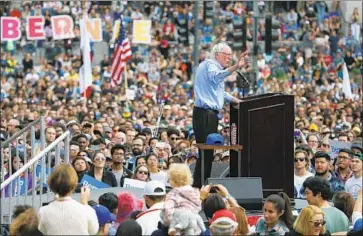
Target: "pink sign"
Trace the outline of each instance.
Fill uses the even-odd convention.
[[[58,16],[53,16],[51,19],[53,35],[53,39],[55,40],[59,40],[73,38],[75,37],[74,32],[74,25],[73,20],[70,16],[66,15],[62,15]]]
[[[1,39],[2,41],[13,40],[19,40],[21,37],[20,25],[20,21],[18,18],[14,17],[1,17],[1,23],[0,21],[1,27]]]
[[[31,16],[27,18],[27,23],[26,27],[27,39],[32,40],[38,40],[45,39],[44,26],[44,17],[42,16]]]

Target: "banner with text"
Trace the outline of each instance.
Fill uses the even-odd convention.
[[[330,149],[331,149],[330,153],[331,158],[335,159],[338,156],[339,150],[345,148],[350,149],[351,145],[351,143],[349,142],[342,142],[335,140],[329,140]]]
[[[51,22],[52,36],[54,40],[70,39],[75,37],[74,22],[72,18],[68,15],[58,15],[51,17]],[[21,21],[16,17],[1,17],[0,24],[0,35],[1,41],[8,41],[10,40],[15,41],[21,39],[22,34],[21,29]],[[25,26],[26,32],[26,36],[28,40],[45,40],[45,33],[44,24],[45,20],[43,16],[28,16],[26,22],[27,22]],[[87,31],[90,37],[93,42],[103,42],[102,23],[101,18],[95,18],[93,19],[88,19],[86,25]]]
[[[109,185],[97,180],[94,178],[90,176],[85,174],[82,179],[80,183],[83,186],[89,187],[91,189],[96,189],[109,188],[112,186],[109,186]]]
[[[137,180],[135,179],[125,178],[123,187],[128,188],[139,188],[144,189],[146,184],[146,182],[144,181]]]
[[[151,42],[151,21],[149,20],[136,20],[134,21],[133,22],[133,38],[132,43],[145,44],[150,44]]]

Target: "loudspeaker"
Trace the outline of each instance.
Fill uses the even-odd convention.
[[[217,184],[221,184],[226,187],[230,194],[237,200],[238,204],[247,210],[256,210],[261,211],[263,203],[262,184],[262,179],[259,177],[233,177],[229,178],[207,178],[207,184],[211,184],[215,185]]]
[[[229,176],[229,165],[228,163],[214,162],[212,163],[211,176],[213,178],[222,178],[227,177],[228,174]],[[193,175],[195,167],[196,163],[194,163],[189,166],[189,167]]]

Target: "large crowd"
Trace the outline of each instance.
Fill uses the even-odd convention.
[[[159,235],[183,233],[197,235],[242,235],[256,233],[263,235],[317,235],[362,230],[361,190],[362,186],[362,107],[362,37],[359,12],[355,10],[351,17],[351,24],[344,30],[337,0],[329,8],[324,1],[312,1],[300,2],[290,10],[280,6],[269,10],[270,3],[259,1],[260,15],[273,10],[273,18],[280,21],[279,38],[280,43],[270,56],[260,48],[257,58],[257,78],[248,77],[253,82],[248,94],[279,93],[295,95],[295,131],[294,176],[295,198],[305,198],[309,205],[294,217],[287,194],[271,195],[265,202],[261,219],[253,226],[248,223],[245,211],[222,185],[206,186],[199,190],[191,187],[192,180],[189,168],[199,157],[192,126],[193,90],[193,41],[180,42],[179,32],[183,18],[187,21],[190,34],[194,31],[193,3],[168,1],[153,2],[69,1],[60,2],[24,1],[18,9],[10,4],[1,10],[2,15],[19,17],[25,27],[27,16],[41,15],[45,17],[46,40],[29,41],[25,37],[17,41],[1,42],[1,141],[5,141],[32,121],[44,115],[46,124],[45,138],[48,145],[68,129],[71,133],[69,160],[71,165],[65,164],[56,165],[47,183],[55,196],[55,201],[37,211],[27,206],[19,206],[14,209],[14,220],[10,228],[11,235],[17,235],[29,230],[33,235],[64,234],[139,235]],[[208,57],[215,42],[233,42],[233,20],[246,16],[248,41],[250,47],[254,21],[250,2],[216,2],[213,19],[203,18],[203,8],[199,11],[200,30],[199,63]],[[127,31],[131,36],[133,20],[152,19],[152,43],[146,48],[132,43],[132,58],[126,66],[128,90],[133,90],[135,96],[126,96],[126,86],[111,87],[111,61],[114,44],[112,37],[113,22],[122,15]],[[80,51],[72,46],[79,42],[79,22],[84,8],[88,9],[89,18],[102,18],[103,39],[109,45],[100,64],[92,67],[92,93],[89,99],[82,97],[79,87],[79,71],[82,61]],[[131,179],[145,182],[144,199],[137,199],[132,193],[124,192],[118,195],[110,193],[101,196],[97,202],[90,201],[89,190],[80,184],[85,174],[112,187],[123,187],[125,181]],[[24,151],[29,158],[32,148],[39,154],[40,146],[23,149],[14,146],[2,148],[1,156],[5,164],[1,169],[1,178],[6,179],[24,164]],[[75,21],[75,38],[62,41],[52,41],[49,16],[69,14]],[[218,131],[229,144],[229,106],[220,112]],[[242,95],[242,90],[238,87],[234,73],[226,79],[226,90],[235,96]],[[348,69],[352,95],[348,98],[342,89],[345,65]],[[350,143],[349,147],[340,149],[335,157],[332,153],[331,140]],[[229,163],[229,153],[216,151],[213,161]],[[258,19],[258,35],[261,43],[265,36],[265,21]],[[81,192],[81,203],[71,200],[73,191]],[[34,57],[40,49],[46,52],[39,64]],[[25,56],[20,62],[14,59],[20,52]],[[240,52],[234,50],[235,61]],[[6,189],[6,196],[15,194]],[[333,200],[335,208],[328,205]],[[63,151],[60,157],[65,160]]]

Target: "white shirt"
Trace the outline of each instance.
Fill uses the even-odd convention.
[[[98,231],[99,227],[98,220],[95,210],[88,205],[84,205],[69,197],[64,199],[66,200],[60,201],[56,201],[52,202],[48,205],[40,208],[39,213],[39,224],[38,229],[45,235],[95,235]]]
[[[304,181],[309,177],[314,176],[312,173],[308,172],[307,173],[305,176],[296,176],[298,175],[294,174],[294,185],[297,191],[297,197],[295,198],[302,198],[305,196],[301,196],[300,191],[303,186]]]
[[[142,230],[142,235],[151,235],[154,231],[158,229],[158,222],[161,221],[160,214],[160,213],[164,206],[164,202],[160,202],[155,204],[150,208],[146,211],[140,214],[140,217],[137,218],[136,222],[141,226]]]
[[[346,181],[345,186],[345,190],[352,195],[355,200],[356,200],[358,196],[358,192],[362,187],[362,175],[360,178],[356,178],[354,175]]]
[[[151,180],[157,180],[165,184],[167,184],[168,180],[168,178],[167,173],[163,171],[159,171],[158,173],[151,173],[150,171],[150,176]]]

